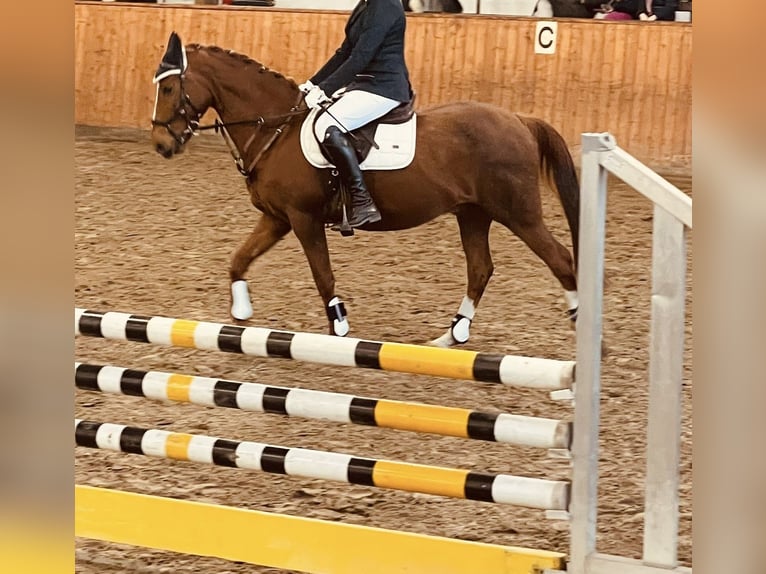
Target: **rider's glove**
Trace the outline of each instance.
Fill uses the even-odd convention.
[[[317,86],[314,86],[309,93],[305,95],[305,101],[306,105],[310,108],[314,108],[318,107],[321,103],[330,101],[322,89]]]
[[[309,93],[315,86],[311,81],[312,80],[308,80],[304,83],[299,85],[298,89],[305,94]]]

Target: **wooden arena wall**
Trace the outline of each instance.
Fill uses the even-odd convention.
[[[407,58],[420,109],[432,104],[461,100],[485,101],[547,120],[561,131],[574,154],[579,153],[580,133],[608,131],[616,136],[618,144],[656,170],[687,171],[691,166],[691,128],[692,24],[559,19],[555,55],[535,54],[534,43],[538,19],[497,16],[422,14],[408,15]],[[127,4],[77,1],[75,11],[75,120],[80,125],[148,128],[156,92],[151,80],[158,66],[170,31],[176,30],[185,42],[213,44],[246,54],[269,67],[301,81],[309,77],[339,45],[348,13],[222,6]]]

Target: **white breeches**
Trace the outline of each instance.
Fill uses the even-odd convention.
[[[386,114],[398,106],[401,102],[368,92],[359,90],[353,90],[345,93],[329,107],[329,113],[322,113],[315,124],[315,134],[320,142],[324,140],[326,129],[332,125],[336,125],[344,132],[354,130]]]

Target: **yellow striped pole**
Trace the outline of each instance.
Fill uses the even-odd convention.
[[[107,365],[97,365],[75,362],[75,385],[80,389],[145,397],[156,400],[184,402],[210,407],[223,407],[260,412],[265,412],[404,430],[546,448],[567,449],[570,443],[571,423],[559,420],[508,414],[483,412],[453,407],[386,400],[306,389],[299,389],[157,371],[145,371]]]
[[[272,330],[259,327],[249,327],[155,316],[146,316],[109,311],[104,312],[75,307],[75,335],[97,337],[205,350],[230,352],[256,356],[289,359],[350,367],[357,367],[504,384],[543,390],[571,389],[575,375],[575,361],[486,353],[474,351],[389,342],[382,342],[317,334]]]
[[[550,510],[564,511],[568,508],[570,487],[569,482],[502,474],[489,473],[359,457],[347,454],[309,449],[284,447],[248,441],[238,441],[202,435],[197,435],[75,419],[75,442],[77,446],[110,450],[128,453],[296,476],[324,479],[408,491]]]

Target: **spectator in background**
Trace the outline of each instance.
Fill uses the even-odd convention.
[[[593,18],[596,13],[601,9],[605,0],[549,0],[552,9],[553,17],[572,18]]]
[[[647,0],[647,15],[650,17],[646,19],[651,19],[650,16],[656,16],[656,20],[671,21],[675,20],[675,13],[678,7],[678,0]],[[640,13],[638,18],[641,18]]]
[[[461,13],[463,10],[459,0],[403,0],[403,4],[405,11],[418,12],[438,12]]]
[[[623,14],[628,19],[639,19],[643,21],[651,21],[660,20],[671,21],[675,19],[675,13],[678,6],[678,0],[616,0],[607,4],[615,15]],[[618,17],[610,18],[608,13],[605,19],[621,19]]]
[[[644,5],[644,9],[639,12],[638,16],[640,20],[645,21],[652,21],[657,20],[657,16],[653,13],[652,8],[653,0],[645,0]]]

